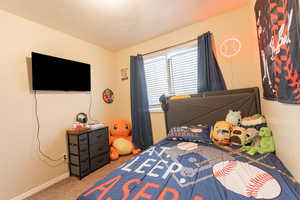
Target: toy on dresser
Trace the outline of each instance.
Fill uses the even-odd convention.
[[[127,155],[131,153],[136,154],[140,153],[142,151],[139,149],[135,149],[133,144],[132,142],[132,138],[131,134],[132,128],[130,122],[126,120],[115,120],[110,124],[109,129],[110,135],[109,140],[110,146],[111,144],[110,151],[110,156],[111,160],[118,160],[120,155]]]

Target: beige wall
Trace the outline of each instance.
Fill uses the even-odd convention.
[[[205,32],[210,31],[213,33],[216,46],[218,60],[224,75],[228,88],[236,88],[251,87],[260,85],[260,70],[258,66],[257,49],[257,44],[255,29],[248,25],[251,22],[250,3],[249,6],[232,11],[186,27],[153,39],[127,49],[117,52],[117,69],[119,70],[125,67],[129,67],[129,56],[139,53],[141,54],[193,39]],[[129,81],[124,81],[118,80],[117,95],[117,104],[119,112],[119,117],[126,119],[130,118],[130,105]],[[235,57],[230,59],[222,57],[219,52],[219,47],[222,41],[231,37],[235,37],[241,40],[242,44],[242,52]],[[165,136],[164,114],[160,112],[155,112],[151,114],[155,142],[161,139]]]
[[[0,146],[1,157],[0,172],[0,200],[7,200],[12,198],[67,172],[67,165],[63,164],[56,167],[51,167],[39,160],[36,148],[36,131],[37,127],[34,112],[34,97],[29,88],[28,73],[26,62],[26,58],[31,57],[31,51],[34,51],[74,60],[90,63],[92,67],[92,86],[94,103],[92,109],[92,114],[95,118],[107,123],[114,118],[114,105],[104,105],[101,99],[101,91],[108,87],[115,89],[116,87],[114,79],[115,75],[113,54],[101,48],[40,25],[31,22],[16,16],[0,11],[0,22],[1,26],[0,41],[1,56],[0,57],[0,65],[1,69],[0,76],[1,99],[0,108],[1,137]],[[60,157],[66,150],[65,129],[70,126],[76,114],[80,112],[88,112],[89,100],[89,95],[85,93],[59,92],[44,92],[38,94],[38,102],[39,114],[41,125],[41,134],[42,147],[45,152],[53,157]]]
[[[95,118],[107,123],[113,119],[130,119],[130,102],[129,81],[120,81],[120,69],[125,67],[129,68],[129,56],[148,52],[195,38],[208,30],[212,32],[215,40],[218,60],[229,88],[239,88],[257,86],[261,86],[260,69],[253,8],[253,0],[250,5],[180,29],[115,53],[110,52],[103,49],[64,34],[4,12],[0,11],[1,35],[0,39],[1,57],[0,62],[1,70],[0,77],[2,94],[0,108],[1,114],[0,119],[2,126],[0,147],[1,157],[0,173],[2,181],[0,181],[0,199],[10,199],[66,172],[67,168],[65,164],[55,167],[51,167],[39,160],[36,148],[36,125],[34,111],[34,98],[29,88],[28,72],[25,58],[30,57],[31,50],[60,57],[86,62],[92,64],[93,97],[94,101],[92,113]],[[43,149],[53,157],[59,157],[66,151],[65,130],[70,124],[78,112],[88,112],[89,96],[85,93],[57,92],[44,92],[38,94],[39,104],[39,114],[41,122],[41,139]],[[292,172],[299,178],[300,174],[300,157],[297,153],[297,143],[300,139],[300,135],[297,135],[297,121],[300,111],[300,107],[262,100],[263,109],[273,129],[276,141],[278,155]],[[240,38],[243,47],[241,53],[232,59],[226,59],[219,54],[219,47],[221,42],[230,37]],[[155,141],[162,139],[165,135],[164,118],[162,112],[152,112],[151,116]],[[101,100],[101,91],[108,87],[115,89],[116,99],[115,104],[105,105]]]
[[[252,0],[248,7],[241,8],[189,26],[161,36],[124,50],[117,52],[117,68],[129,67],[129,56],[149,52],[178,43],[189,40],[209,30],[213,33],[217,49],[217,57],[228,87],[232,89],[239,88],[257,86],[261,88],[261,77],[258,46],[256,34],[256,27],[253,4],[256,0]],[[300,163],[299,146],[300,136],[298,128],[300,110],[299,106],[284,104],[268,101],[262,99],[262,106],[263,112],[266,116],[275,136],[277,149],[277,154],[283,162],[299,180],[300,178]],[[123,82],[118,80],[117,94],[118,98],[117,103],[120,118],[130,118],[130,107],[128,106],[130,102],[129,81]],[[240,39],[243,47],[241,53],[237,56],[230,60],[226,59],[220,55],[218,47],[223,40],[230,37],[236,37]],[[162,139],[165,135],[164,117],[161,112],[155,112],[151,114],[154,137],[155,141]]]

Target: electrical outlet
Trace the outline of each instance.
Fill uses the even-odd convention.
[[[67,161],[68,157],[67,153],[63,153],[62,156],[65,161],[66,159]]]

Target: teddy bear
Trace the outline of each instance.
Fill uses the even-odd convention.
[[[115,120],[110,124],[109,129],[110,135],[109,140],[110,146],[111,144],[110,151],[110,159],[113,160],[118,160],[121,154],[122,155],[127,155],[131,153],[135,155],[141,152],[141,149],[136,149],[133,144],[132,142],[132,138],[131,134],[132,128],[131,123],[127,120]]]

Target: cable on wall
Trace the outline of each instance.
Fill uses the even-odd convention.
[[[38,145],[38,151],[42,157],[43,157],[51,161],[56,162],[62,160],[64,160],[64,156],[58,157],[60,158],[55,159],[49,156],[45,153],[42,151],[40,137],[40,122],[38,114],[38,102],[36,90],[34,90],[35,106],[35,113],[37,124],[37,128],[36,137]]]
[[[89,121],[95,122],[99,122],[97,120],[93,119],[93,117],[91,115],[91,109],[93,100],[92,96],[92,92],[89,92],[90,99],[89,100],[88,116],[88,118],[91,120]]]

